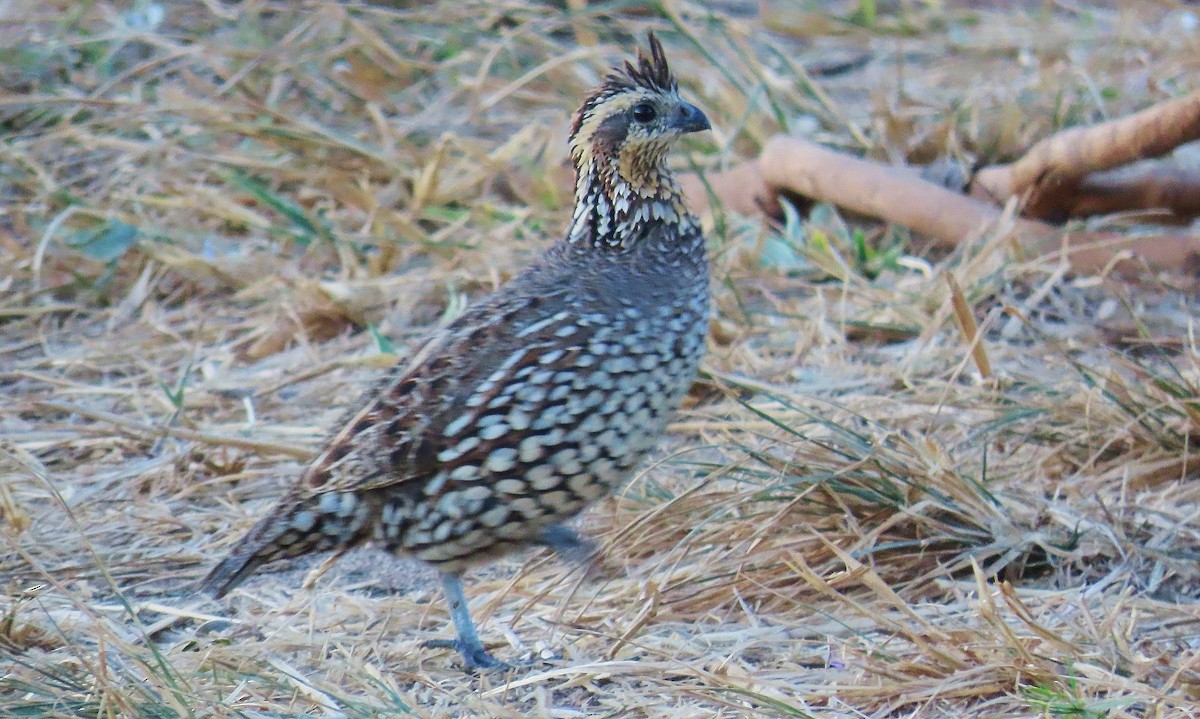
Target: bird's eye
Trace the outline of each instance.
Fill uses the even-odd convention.
[[[638,122],[643,123],[647,123],[653,120],[656,116],[656,111],[652,105],[648,103],[641,103],[632,107],[632,117]]]

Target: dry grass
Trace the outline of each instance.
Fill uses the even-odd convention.
[[[1200,409],[1195,297],[1162,279],[1125,284],[1029,260],[987,232],[951,258],[921,258],[914,240],[817,209],[779,229],[718,211],[709,220],[718,296],[706,376],[656,460],[619,496],[591,510],[583,525],[605,545],[603,560],[588,574],[534,553],[472,575],[467,588],[485,637],[502,656],[536,660],[510,676],[464,676],[448,653],[419,646],[447,632],[445,609],[427,570],[365,550],[336,565],[310,589],[299,588],[307,566],[264,576],[221,605],[191,595],[191,585],[277,495],[348,402],[422,333],[504,279],[565,227],[571,191],[561,184],[566,120],[584,91],[650,27],[662,32],[687,93],[709,112],[717,131],[686,147],[679,164],[712,169],[751,155],[780,128],[877,156],[923,160],[950,152],[993,161],[1010,158],[1050,128],[1115,115],[1197,87],[1196,6],[1165,2],[1060,3],[864,2],[667,3],[633,14],[600,2],[575,15],[536,3],[201,3],[0,3],[0,386],[0,547],[0,715],[66,717],[293,716],[955,716],[1200,717],[1200,473],[1194,453]]]

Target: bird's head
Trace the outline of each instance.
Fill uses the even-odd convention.
[[[676,81],[667,63],[662,45],[654,35],[649,34],[649,55],[639,50],[637,65],[629,62],[612,70],[603,83],[592,92],[575,115],[570,134],[571,155],[577,169],[583,169],[587,162],[598,158],[627,160],[635,165],[661,161],[681,134],[710,129],[709,121],[701,110],[680,98]],[[643,178],[631,177],[626,180],[635,181]]]
[[[636,65],[630,62],[613,69],[602,84],[591,93],[574,117],[570,133],[570,153],[578,176],[576,192],[576,226],[581,211],[610,211],[616,223],[640,202],[663,202],[678,205],[679,189],[665,162],[667,154],[682,134],[710,129],[709,121],[703,112],[680,97],[676,81],[667,63],[662,46],[654,34],[649,34],[649,54],[639,51]]]

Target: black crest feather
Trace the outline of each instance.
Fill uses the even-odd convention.
[[[644,89],[662,92],[677,92],[677,82],[670,69],[661,43],[653,32],[648,32],[649,55],[639,47],[636,67],[632,62],[626,61],[623,67],[614,67],[606,77],[604,82],[590,94],[574,117],[569,135],[574,139],[584,117],[605,100],[623,92],[639,89]]]
[[[637,66],[626,60],[623,70],[616,68],[607,76],[603,89],[613,92],[637,88],[651,89],[661,91],[677,91],[677,83],[669,68],[662,45],[653,32],[648,32],[649,56],[641,49],[638,50]]]

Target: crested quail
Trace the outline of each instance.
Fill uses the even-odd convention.
[[[267,562],[325,550],[344,550],[371,540],[391,551],[415,556],[440,570],[457,638],[426,644],[457,649],[469,668],[504,666],[485,651],[470,616],[460,577],[467,568],[531,545],[542,544],[562,553],[582,553],[585,542],[562,523],[625,480],[659,437],[693,380],[704,349],[709,301],[709,280],[704,240],[696,218],[688,212],[665,157],[680,135],[711,128],[705,114],[681,98],[658,39],[649,35],[649,56],[639,50],[638,61],[614,69],[576,112],[569,132],[570,154],[577,173],[574,214],[566,236],[498,291],[476,302],[376,385],[290,490],[205,579],[202,588],[219,598]]]

